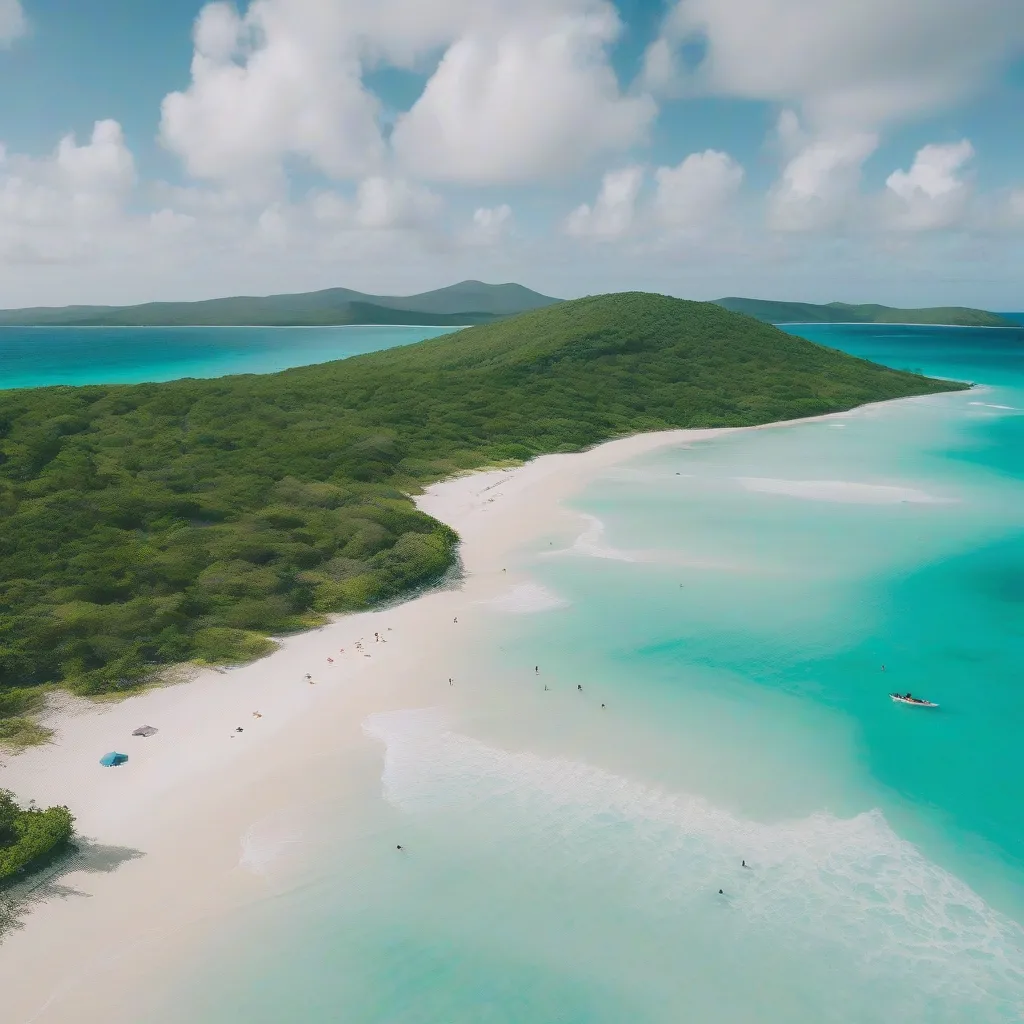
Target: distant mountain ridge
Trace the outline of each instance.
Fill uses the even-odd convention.
[[[280,326],[389,325],[471,326],[487,323],[564,301],[514,283],[494,284],[470,279],[447,287],[408,296],[375,295],[344,288],[265,296],[238,296],[188,302],[154,302],[129,306],[100,306],[84,305],[0,310],[0,326]],[[1014,318],[983,310],[961,307],[906,309],[875,304],[811,303],[728,297],[714,301],[719,306],[770,324],[821,322],[888,323],[914,323],[959,326],[1021,327]]]
[[[798,323],[888,323],[960,326],[1017,327],[1021,325],[1006,317],[988,311],[964,307],[901,308],[875,304],[851,304],[836,302],[821,304],[754,299],[739,297],[727,297],[715,301],[717,305],[771,324]]]
[[[475,325],[561,302],[514,283],[492,285],[470,279],[448,287],[409,296],[371,295],[340,287],[313,292],[264,296],[240,296],[189,302],[155,302],[129,306],[71,306],[0,310],[0,326],[228,326],[312,326],[376,324]]]

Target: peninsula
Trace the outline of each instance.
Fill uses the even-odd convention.
[[[417,344],[277,374],[124,386],[55,387],[0,393],[0,742],[38,739],[33,717],[48,686],[60,685],[86,695],[129,691],[175,662],[219,664],[251,660],[275,649],[270,638],[310,628],[333,612],[362,610],[431,584],[455,566],[457,535],[417,508],[411,497],[433,481],[479,467],[522,462],[542,453],[579,451],[611,438],[672,428],[748,426],[851,409],[863,403],[961,389],[964,385],[891,370],[809,342],[716,306],[643,293],[620,293],[565,302]]]

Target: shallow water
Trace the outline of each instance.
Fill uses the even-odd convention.
[[[268,373],[408,344],[452,332],[450,327],[347,326],[304,328],[211,327],[92,327],[0,327],[0,389],[42,386],[155,382],[187,377],[205,378],[244,373]]]
[[[244,849],[268,880],[268,900],[226,922],[153,1022],[354,1022],[718,1022],[728,1024],[1017,1022],[1024,1011],[1024,762],[1018,741],[1024,710],[1024,331],[813,327],[814,339],[895,364],[987,383],[983,389],[864,410],[830,421],[735,435],[654,454],[607,472],[573,503],[581,514],[576,534],[544,537],[509,566],[531,578],[482,610],[491,626],[462,656],[458,704],[373,716],[363,728],[381,754],[380,785],[354,809],[293,809],[290,819],[255,823]],[[891,688],[939,701],[936,712],[894,705]],[[282,866],[273,851],[292,841],[303,847],[302,863]]]

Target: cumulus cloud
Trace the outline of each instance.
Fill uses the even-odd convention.
[[[96,121],[89,141],[80,145],[72,134],[62,138],[51,156],[41,159],[3,153],[0,162],[0,257],[37,259],[43,261],[73,259],[108,241],[108,234],[118,228],[125,201],[136,181],[134,160],[125,143],[121,127],[115,120]]]
[[[163,143],[182,158],[189,173],[196,177],[262,187],[277,180],[285,156],[303,157],[319,170],[334,177],[357,176],[373,169],[383,156],[383,143],[377,121],[379,103],[362,83],[361,68],[350,37],[344,33],[344,12],[324,0],[254,0],[243,17],[228,3],[212,3],[203,8],[195,24],[191,85],[183,92],[173,92],[164,98],[160,133]]]
[[[676,0],[646,58],[646,84],[666,92],[700,92],[799,105],[817,130],[842,126],[849,131],[874,127],[890,119],[922,113],[969,94],[995,75],[1024,43],[1024,18],[1019,0],[858,0]],[[699,56],[688,62],[687,53]]]
[[[1008,203],[1008,208],[1011,216],[1024,224],[1024,187],[1011,192]]]
[[[602,151],[626,148],[641,139],[656,110],[650,96],[622,94],[606,52],[622,29],[610,0],[439,0],[430,4],[409,0],[252,0],[243,15],[224,1],[206,5],[196,21],[190,86],[163,99],[161,137],[193,176],[265,189],[280,180],[282,161],[295,156],[337,180],[386,173],[392,160],[418,178],[477,183],[525,180],[566,171]],[[367,69],[390,65],[418,70],[438,51],[442,56],[418,100],[395,120],[387,147],[382,133],[383,107],[362,81]]]
[[[650,96],[623,96],[607,58],[607,48],[622,28],[612,6],[603,2],[569,4],[558,0],[546,8],[524,9],[522,17],[469,31],[452,44],[413,109],[398,119],[392,138],[397,157],[420,175],[444,180],[478,183],[521,181],[561,173],[578,167],[597,152],[624,149],[642,138],[656,111]]]
[[[470,227],[462,235],[463,242],[470,245],[491,246],[496,245],[508,235],[513,221],[512,209],[507,203],[494,207],[480,207],[474,211]]]
[[[706,224],[715,219],[740,187],[744,174],[743,168],[728,154],[713,149],[689,155],[675,167],[660,167],[655,171],[656,191],[654,202],[654,217],[659,224],[671,228],[691,228]]]
[[[28,23],[20,0],[0,0],[0,48],[8,47],[16,40],[26,34],[28,30]]]
[[[598,197],[593,204],[582,204],[570,213],[564,224],[566,233],[573,237],[608,241],[623,238],[633,227],[638,196],[643,183],[644,172],[640,166],[631,166],[604,174]]]
[[[816,137],[805,134],[792,112],[786,111],[780,117],[778,128],[779,139],[788,156],[779,179],[770,191],[768,199],[768,222],[775,230],[804,231],[831,227],[843,221],[857,202],[863,162],[877,149],[879,140],[876,134],[867,132],[829,133]]]
[[[959,176],[964,167],[974,156],[974,149],[967,139],[955,143],[942,145],[936,144],[926,145],[918,151],[909,170],[896,170],[886,180],[887,197],[890,201],[889,212],[893,226],[909,230],[925,230],[946,227],[956,222],[964,212],[970,193],[969,185]]]
[[[366,179],[359,184],[355,213],[355,222],[359,227],[374,229],[412,229],[425,227],[434,221],[441,209],[442,203],[439,197],[426,188],[402,179],[390,179],[377,176]]]
[[[318,192],[311,197],[307,205],[314,221],[338,228],[374,231],[407,230],[427,230],[435,226],[443,207],[442,199],[426,187],[405,179],[371,176],[360,182],[353,198],[349,199],[333,191]]]

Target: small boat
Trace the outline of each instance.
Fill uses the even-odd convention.
[[[888,694],[893,701],[910,705],[934,708],[940,706],[936,703],[918,698],[913,697],[909,695],[903,695],[895,693]]]

